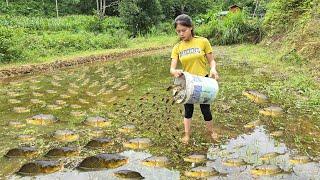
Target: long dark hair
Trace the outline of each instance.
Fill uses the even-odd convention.
[[[185,14],[182,14],[178,16],[175,18],[174,25],[175,29],[179,23],[181,25],[183,26],[190,27],[192,28],[191,33],[193,37],[195,36],[194,31],[194,26],[193,26],[191,17]]]

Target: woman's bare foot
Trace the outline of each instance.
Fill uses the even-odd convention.
[[[184,135],[184,136],[181,140],[183,144],[188,144],[190,139],[190,136],[188,135]]]
[[[215,132],[213,131],[212,130],[211,135],[212,140],[216,141],[217,140],[219,139],[219,135]]]

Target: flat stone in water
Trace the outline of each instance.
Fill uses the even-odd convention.
[[[21,103],[21,101],[16,99],[8,99],[8,102],[12,104],[16,104]]]
[[[128,179],[144,179],[144,177],[138,172],[130,170],[118,170],[120,171],[116,171],[114,174],[114,176],[119,177],[117,178]]]
[[[132,139],[127,142],[124,142],[123,145],[124,147],[134,149],[143,149],[148,148],[151,144],[151,140],[147,138],[134,138],[136,139]]]
[[[58,122],[58,119],[54,116],[50,114],[38,114],[40,115],[36,115],[30,118],[26,119],[26,121],[28,124],[39,125],[47,125],[52,124]]]
[[[147,158],[142,161],[142,164],[146,166],[155,167],[166,167],[169,163],[169,159],[167,157],[161,156],[153,156],[148,158]]]
[[[206,161],[207,159],[205,155],[197,154],[194,154],[190,155],[184,158],[184,161],[194,163],[201,163]]]
[[[268,102],[268,98],[267,96],[263,94],[258,92],[259,91],[251,90],[246,90],[245,92],[244,90],[242,94],[247,97],[251,100],[255,102],[256,103],[260,104]]]
[[[79,139],[79,135],[74,132],[75,131],[67,130],[57,130],[56,132],[55,130],[53,137],[59,141],[64,142],[71,142],[75,141]]]
[[[30,109],[28,109],[24,107],[14,107],[13,110],[14,112],[19,113],[25,113],[30,112]]]
[[[264,108],[261,110],[259,110],[259,113],[264,115],[269,116],[275,117],[279,116],[283,114],[283,109],[281,107],[275,106],[269,106],[271,107]]]
[[[22,146],[22,147],[11,149],[7,152],[5,156],[9,158],[29,158],[34,157],[39,154],[38,153],[38,152],[36,148],[27,146]]]
[[[120,127],[118,130],[119,132],[124,133],[130,133],[136,130],[134,129],[137,128],[133,125],[127,125]]]
[[[63,169],[63,164],[59,163],[58,161],[46,160],[35,160],[37,161],[26,163],[28,164],[24,164],[17,173],[23,175],[28,176],[32,176],[42,174],[46,174],[53,173],[59,171]]]
[[[22,135],[18,135],[17,138],[19,140],[24,141],[22,142],[27,142],[34,141],[36,138],[31,135],[25,134],[20,134]]]
[[[101,107],[104,108],[108,106],[102,102],[97,102],[97,106],[101,108]]]
[[[189,177],[200,178],[204,178],[217,175],[219,174],[216,170],[210,167],[206,167],[200,166],[195,168],[194,168],[188,171],[185,171],[185,175]]]
[[[83,123],[90,126],[95,127],[105,127],[110,125],[111,123],[110,121],[105,118],[97,116],[95,117],[88,117]]]
[[[289,162],[292,164],[303,164],[308,163],[312,161],[310,157],[306,156],[302,156],[298,155],[300,156],[294,156],[290,158]]]
[[[10,121],[8,124],[9,127],[19,128],[27,126],[26,125],[26,124],[16,121]]]
[[[67,157],[78,156],[80,153],[79,149],[74,147],[56,147],[58,148],[54,148],[50,150],[49,151],[45,156],[52,158],[63,157]]]
[[[128,159],[127,157],[116,154],[111,154],[103,153],[97,155],[85,158],[79,165],[79,169],[86,170],[98,170],[103,169],[116,168],[128,163]]]
[[[109,146],[113,145],[112,139],[108,138],[96,138],[91,140],[87,143],[86,147],[91,148],[102,148],[111,147]]]
[[[251,174],[256,176],[260,176],[273,175],[281,173],[283,170],[278,167],[279,166],[273,165],[259,165],[261,166],[257,166],[252,169],[251,170]]]
[[[248,165],[247,164],[243,159],[235,158],[230,158],[232,159],[228,159],[221,163],[223,164],[223,165],[231,167],[239,167],[244,165]]]

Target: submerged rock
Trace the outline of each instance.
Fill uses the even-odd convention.
[[[103,169],[116,168],[128,163],[128,159],[127,157],[116,154],[112,154],[102,153],[104,154],[100,154],[93,156],[85,158],[79,165],[79,169],[86,170],[96,170]]]

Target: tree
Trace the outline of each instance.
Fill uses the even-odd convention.
[[[139,32],[143,34],[147,32],[148,32],[149,28],[157,24],[163,19],[162,10],[161,6],[158,0],[121,0],[119,4],[119,10],[120,16],[128,26],[128,28],[132,33],[133,36],[136,36]]]
[[[114,1],[107,2],[107,0],[96,0],[96,10],[97,14],[100,19],[103,19],[106,13],[106,9],[110,7],[117,6],[119,2],[118,0]]]
[[[56,3],[56,16],[58,19],[59,14],[58,5],[58,1],[57,0],[55,1]]]

